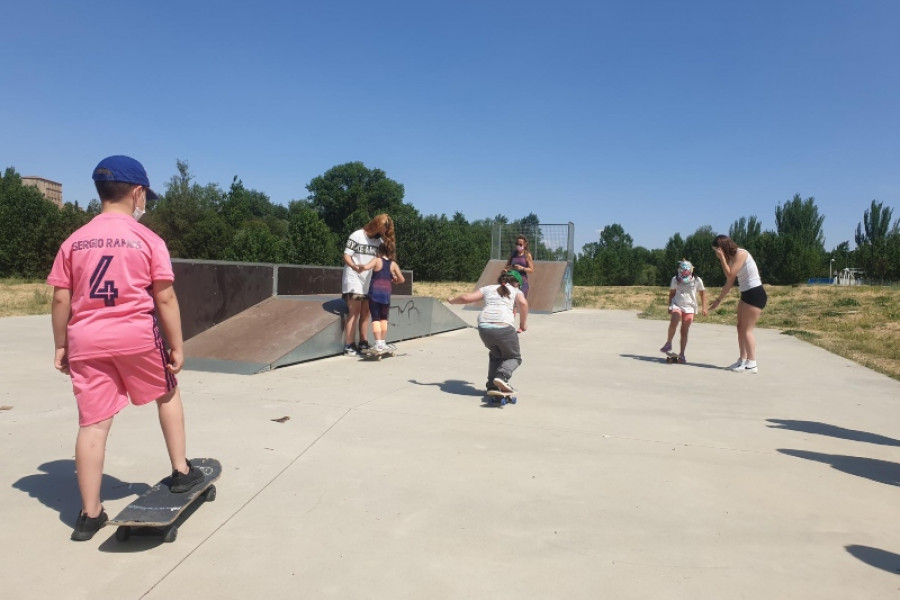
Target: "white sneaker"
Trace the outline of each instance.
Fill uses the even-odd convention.
[[[743,370],[742,368],[741,372],[746,373],[750,373],[757,374],[758,372],[758,365],[755,364],[751,366],[749,365],[744,365]]]
[[[505,380],[497,376],[493,381],[493,382],[501,392],[508,393],[514,393],[515,391],[513,387]]]
[[[743,359],[738,359],[735,363],[725,368],[727,370],[738,372],[743,371],[745,362],[747,362]]]

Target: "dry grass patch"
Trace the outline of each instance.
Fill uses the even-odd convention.
[[[0,317],[46,314],[50,313],[53,288],[42,282],[29,281],[18,279],[0,279]]]

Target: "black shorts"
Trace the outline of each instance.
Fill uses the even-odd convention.
[[[763,310],[767,303],[767,295],[762,285],[741,292],[740,299],[744,302],[761,310]]]
[[[364,302],[368,300],[368,295],[355,293],[344,292],[341,297],[347,302],[353,301]]]
[[[389,318],[390,304],[379,303],[369,298],[369,309],[372,320],[383,321],[387,321]]]

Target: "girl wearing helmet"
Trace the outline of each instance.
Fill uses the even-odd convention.
[[[668,311],[671,316],[668,328],[667,340],[660,351],[670,356],[675,355],[672,351],[672,342],[679,324],[681,324],[680,343],[680,352],[678,356],[678,362],[685,363],[685,351],[688,341],[688,333],[695,314],[701,309],[704,316],[708,315],[705,288],[701,278],[693,274],[694,268],[689,261],[682,259],[678,266],[677,273],[671,280],[668,299]],[[698,294],[700,299],[698,304]]]

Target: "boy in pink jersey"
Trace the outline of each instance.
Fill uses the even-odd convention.
[[[179,307],[173,286],[174,279],[169,253],[162,239],[137,221],[144,214],[147,198],[156,199],[142,164],[128,156],[111,156],[99,162],[92,175],[102,204],[101,213],[70,236],[60,248],[46,282],[53,287],[52,322],[55,345],[55,368],[70,376],[79,411],[79,426],[75,454],[77,480],[83,503],[71,540],[88,541],[108,520],[100,498],[106,443],[114,416],[130,402],[139,406],[155,401],[172,469],[171,492],[186,492],[202,482],[204,473],[187,462],[183,408],[175,376],[183,367],[183,345]],[[167,354],[160,326],[171,349]]]

